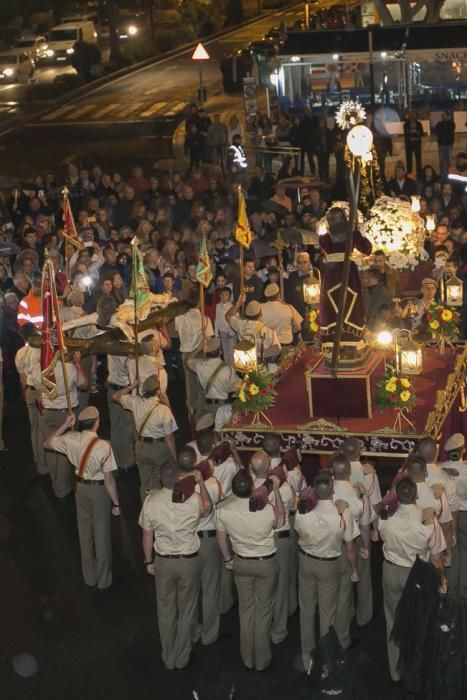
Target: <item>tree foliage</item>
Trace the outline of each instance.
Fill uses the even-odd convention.
[[[440,21],[440,16],[441,10],[446,0],[418,0],[412,5],[409,0],[396,0],[400,9],[401,23],[406,24],[410,24],[414,21],[414,17],[424,8],[426,8],[426,13],[422,23],[432,24]],[[375,6],[378,12],[383,25],[390,25],[396,23],[387,5],[385,0],[374,0]]]

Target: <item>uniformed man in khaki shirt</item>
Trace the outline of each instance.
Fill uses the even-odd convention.
[[[226,365],[220,357],[220,339],[214,336],[207,339],[194,352],[186,355],[186,365],[189,371],[195,374],[198,381],[198,386],[202,389],[198,393],[198,400],[196,404],[196,417],[200,418],[207,413],[215,414],[220,406],[228,402],[229,394],[236,391],[241,381],[234,369]],[[198,356],[204,351],[205,357]]]
[[[162,650],[162,659],[167,670],[182,670],[190,664],[193,633],[196,620],[200,584],[201,564],[199,555],[200,541],[198,533],[200,518],[206,517],[213,507],[199,470],[193,472],[200,493],[195,492],[183,503],[173,503],[173,491],[178,479],[185,476],[173,462],[166,462],[161,466],[160,475],[162,488],[150,492],[144,502],[139,521],[143,531],[143,550],[147,572],[155,577],[158,625]]]
[[[267,286],[264,292],[266,303],[261,304],[261,320],[270,328],[276,331],[279,341],[282,347],[289,346],[293,344],[294,337],[301,331],[302,324],[304,319],[292,305],[284,303],[281,299],[279,287],[275,282]]]
[[[272,656],[270,640],[275,591],[277,584],[278,570],[274,532],[277,528],[282,526],[285,520],[285,510],[279,491],[279,479],[272,477],[276,506],[269,503],[262,510],[250,511],[249,502],[254,490],[253,479],[247,470],[240,470],[233,479],[232,484],[233,495],[218,504],[216,508],[215,521],[218,541],[224,560],[224,565],[233,571],[239,602],[240,632],[240,651],[243,662],[248,669],[264,670],[271,664]],[[230,537],[234,556],[232,560],[226,536]]]
[[[133,434],[133,423],[130,414],[123,409],[121,405],[113,400],[114,394],[129,384],[128,357],[108,354],[107,359],[108,374],[107,383],[107,401],[109,410],[110,422],[110,436],[111,442],[118,468],[125,470],[135,465],[134,443]]]
[[[114,516],[120,515],[119,499],[113,473],[117,468],[111,446],[108,442],[99,438],[97,433],[99,426],[99,411],[93,406],[89,406],[80,412],[78,419],[78,431],[65,432],[75,425],[75,415],[67,416],[62,425],[49,435],[44,444],[45,448],[65,455],[74,467],[77,482],[76,489],[76,504],[83,577],[86,585],[101,592],[108,591],[112,582],[111,512]]]
[[[35,367],[32,374],[33,384],[37,392],[42,392],[40,400],[44,408],[42,419],[44,437],[48,438],[58,428],[62,425],[68,411],[66,394],[61,363],[57,363],[54,369],[55,382],[57,390],[55,398],[49,398],[42,389],[43,383],[40,364]],[[72,466],[66,456],[54,451],[46,451],[46,462],[55,495],[62,501],[74,491],[74,479]],[[78,390],[87,388],[87,378],[80,361],[80,353],[74,353],[73,363],[66,362],[65,367],[70,395],[72,410],[76,413],[79,405]]]
[[[342,547],[345,542],[345,554],[353,566],[352,573],[356,573],[356,551],[354,539],[359,535],[359,530],[346,502],[333,503],[333,486],[332,477],[329,471],[322,471],[315,477],[314,488],[318,501],[316,506],[308,513],[296,513],[295,528],[298,536],[299,558],[299,590],[300,626],[302,657],[305,670],[309,669],[316,643],[315,629],[316,623],[316,608],[319,608],[320,637],[325,635],[335,620],[339,593]]]
[[[239,340],[248,339],[252,336],[256,337],[257,353],[259,358],[263,359],[264,351],[274,347],[280,352],[281,346],[277,333],[273,329],[268,327],[261,319],[261,306],[259,302],[255,301],[250,301],[245,308],[245,318],[240,318],[238,313],[245,302],[245,295],[241,294],[235,303],[225,316],[226,321],[235,332],[237,333]]]
[[[386,520],[378,518],[378,526],[383,545],[383,593],[389,666],[392,680],[398,682],[401,678],[398,670],[399,648],[390,638],[394,622],[396,610],[412,567],[418,555],[424,562],[430,559],[444,577],[442,552],[447,548],[443,534],[436,517],[429,523],[422,522],[423,515],[416,505],[417,489],[416,484],[407,478],[403,478],[398,484],[396,488],[399,505],[395,514]]]
[[[121,405],[124,409],[133,413],[137,433],[136,458],[141,483],[140,492],[142,503],[150,490],[160,488],[160,467],[168,459],[176,459],[176,451],[174,435],[178,427],[170,408],[160,401],[160,386],[156,376],[146,378],[142,386],[142,395],[131,396],[130,392],[140,384],[135,382],[127,387],[116,392],[113,396],[113,400]]]
[[[288,636],[289,593],[290,584],[289,580],[292,568],[292,542],[290,534],[289,512],[296,510],[296,495],[288,481],[284,481],[278,490],[285,508],[285,517],[283,525],[276,529],[275,535],[277,554],[276,558],[279,568],[278,583],[276,588],[271,635],[272,643],[281,644]],[[268,477],[271,466],[271,459],[265,451],[261,450],[253,454],[249,465],[253,475],[255,489],[261,486]],[[272,504],[276,506],[274,492],[270,497]]]

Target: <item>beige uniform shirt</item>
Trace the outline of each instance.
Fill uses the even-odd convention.
[[[368,494],[370,502],[372,506],[379,504],[381,502],[382,498],[379,480],[377,473],[366,475],[363,472],[363,464],[359,461],[351,461],[351,473],[350,480],[352,484],[359,482],[363,483],[366,489],[366,493]]]
[[[248,339],[253,332],[255,334],[257,341],[257,352],[259,356],[263,351],[274,345],[280,347],[280,342],[278,337],[276,331],[266,325],[260,320],[254,320],[242,319],[238,316],[235,316],[230,319],[230,327],[237,333],[239,340]]]
[[[206,516],[201,518],[199,522],[198,531],[206,531],[215,529],[214,516],[215,505],[222,499],[222,489],[220,484],[214,476],[208,479],[204,482],[211,499],[213,507],[210,513]],[[198,483],[195,488],[198,494],[200,491]]]
[[[396,513],[387,520],[378,519],[378,527],[383,544],[384,558],[396,565],[410,568],[414,563],[417,555],[424,561],[429,561],[430,555],[441,553],[446,547],[445,538],[436,518],[432,524],[424,525],[421,520],[421,513],[415,504],[407,505],[399,504]]]
[[[201,321],[201,313],[199,309],[190,309],[189,311],[175,318],[175,327],[180,339],[180,351],[186,353],[192,352],[201,345],[203,337]],[[205,317],[204,321],[205,325],[205,337],[210,337],[214,335],[211,319]]]
[[[295,530],[298,535],[298,545],[303,551],[316,557],[331,558],[340,556],[342,552],[342,543],[351,541],[361,534],[349,507],[340,515],[332,500],[319,501],[311,512],[304,514],[297,512],[295,520]]]
[[[166,370],[160,365],[158,360],[155,356],[143,355],[138,358],[138,365],[140,382],[142,386],[145,380],[151,376],[156,376],[159,380],[161,393],[166,395],[168,383]],[[127,365],[130,385],[136,380],[136,360],[133,358],[128,358],[128,363]],[[133,393],[136,394],[136,388]]]
[[[457,461],[448,461],[443,463],[440,466],[457,470],[459,472],[459,476],[454,477],[455,487],[456,485],[456,493],[458,501],[458,507],[459,511],[467,511],[467,463],[462,460]]]
[[[350,481],[342,480],[334,480],[334,494],[333,498],[334,502],[340,499],[346,501],[353,516],[359,525],[368,525],[376,519],[376,514],[371,504],[359,497],[355,489]]]
[[[26,345],[17,351],[15,358],[15,365],[19,374],[25,376],[26,385],[33,386],[33,372],[34,368],[40,365],[40,358],[41,352],[39,348],[33,348],[28,345]]]
[[[294,490],[297,496],[299,496],[301,492],[306,486],[306,481],[304,477],[300,467],[298,466],[293,469],[294,470],[289,471],[287,476],[287,480],[290,485]],[[281,457],[271,457],[271,468],[277,467],[282,461]]]
[[[261,308],[262,312],[261,319],[266,326],[276,331],[280,343],[287,345],[291,344],[293,340],[293,333],[297,333],[301,330],[301,326],[303,322],[303,318],[293,306],[277,301],[272,301],[261,304]]]
[[[279,489],[280,496],[284,505],[285,513],[285,520],[283,525],[277,528],[277,532],[290,530],[289,516],[289,512],[295,509],[296,504],[295,501],[295,494],[293,489],[286,480]],[[265,479],[254,479],[254,485],[255,489],[260,487],[264,483]],[[273,506],[276,506],[275,494],[273,490],[268,497]]]
[[[53,399],[49,399],[44,392],[40,398],[45,409],[67,410],[67,402],[62,367],[58,361],[54,369],[55,382],[57,387],[58,393],[57,397]],[[79,374],[77,369],[74,364],[66,362],[65,364],[72,408],[78,407],[78,388]],[[42,380],[40,364],[34,367],[31,377],[33,381],[33,386],[37,389],[42,389]]]
[[[456,484],[454,478],[449,476],[437,463],[429,463],[427,466],[427,472],[426,483],[430,486],[439,485],[443,486],[451,513],[458,510],[458,502],[456,490]]]
[[[127,386],[129,382],[128,369],[128,358],[125,356],[120,356],[108,354],[107,358],[108,372],[108,382],[122,387]]]
[[[76,475],[78,475],[80,465],[87,448],[92,440],[96,437],[96,433],[89,431],[83,431],[81,432],[73,431],[52,439],[51,444],[52,449],[65,455],[74,467]],[[93,446],[89,454],[82,476],[82,478],[89,480],[102,480],[104,477],[104,473],[115,471],[117,466],[111,446],[107,441],[100,439]]]
[[[206,388],[211,377],[220,364],[222,367],[213,380],[206,394],[206,398],[220,400],[227,400],[228,394],[236,390],[240,383],[240,379],[234,370],[228,366],[219,358],[209,358],[205,360],[200,358],[195,358],[187,360],[187,365],[191,371],[195,372],[204,391],[206,392]]]
[[[145,499],[139,519],[139,525],[145,530],[154,531],[154,552],[163,555],[186,555],[195,553],[199,550],[200,542],[197,532],[199,527],[200,515],[202,508],[202,503],[199,494],[195,493],[186,501],[180,504],[172,502],[172,491],[164,487],[163,488],[151,491]]]
[[[237,467],[234,461],[230,456],[225,461],[214,468],[214,475],[220,484],[222,491],[222,497],[226,498],[232,495],[232,481],[237,472]]]
[[[120,401],[124,409],[132,411],[134,418],[137,432],[139,437],[163,438],[175,432],[178,428],[177,424],[171,411],[167,406],[163,404],[155,397],[144,398],[137,396],[124,395]],[[141,427],[146,417],[151,410],[152,411],[144,427],[142,435],[139,435]]]
[[[274,532],[277,522],[275,508],[270,503],[261,511],[249,512],[249,498],[237,498],[233,495],[217,504],[214,520],[217,531],[226,532],[230,537],[234,553],[244,557],[258,557],[271,555],[276,552]]]
[[[452,521],[452,516],[447,501],[446,495],[444,491],[440,499],[435,498],[433,491],[426,481],[417,484],[417,498],[416,505],[421,511],[425,508],[434,508],[437,517],[440,523],[446,523]]]

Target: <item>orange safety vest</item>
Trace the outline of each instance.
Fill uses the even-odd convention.
[[[19,326],[23,325],[27,322],[32,322],[40,331],[42,328],[43,321],[42,308],[42,299],[34,294],[31,289],[28,294],[21,300],[18,307],[17,320]]]

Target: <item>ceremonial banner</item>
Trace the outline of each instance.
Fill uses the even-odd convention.
[[[61,352],[66,352],[65,343],[60,321],[58,301],[55,282],[55,272],[51,260],[47,259],[44,264],[42,278],[42,310],[43,322],[41,342],[41,359],[42,390],[50,400],[56,398],[58,392],[54,373],[54,369]]]
[[[253,238],[247,215],[245,199],[241,190],[239,188],[238,195],[238,215],[237,224],[235,232],[235,239],[243,248],[249,249],[251,245]]]
[[[132,281],[131,285],[130,298],[134,300],[135,312],[136,317],[141,317],[141,311],[148,311],[148,306],[150,299],[150,290],[144,267],[143,256],[138,246],[139,240],[135,237],[132,241],[133,256],[132,269]]]
[[[76,248],[82,248],[83,246],[77,231],[72,210],[68,196],[68,190],[65,186],[63,190],[63,228],[65,239],[71,243]]]
[[[212,274],[208,252],[207,248],[206,239],[205,235],[203,235],[200,246],[199,254],[199,258],[196,275],[197,276],[197,280],[203,287],[208,288],[212,280]]]

